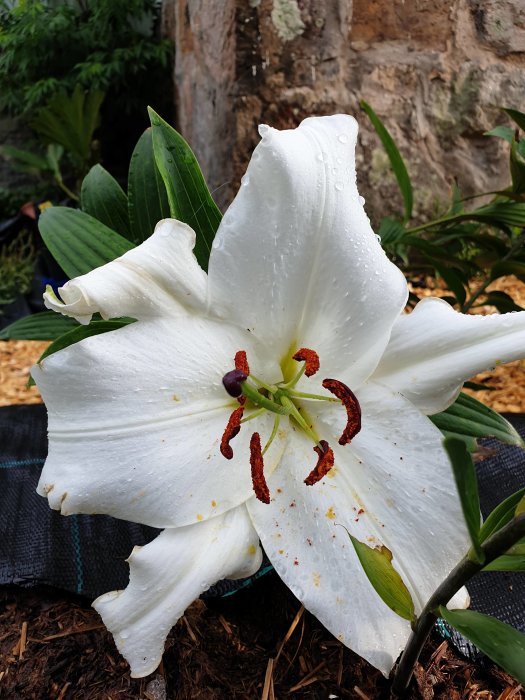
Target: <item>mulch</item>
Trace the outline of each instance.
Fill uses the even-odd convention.
[[[273,571],[231,597],[194,602],[168,636],[163,662],[156,673],[145,679],[130,679],[128,666],[120,656],[96,612],[89,607],[89,601],[47,589],[4,588],[0,590],[0,698],[19,700],[273,700],[285,698],[316,700],[356,698],[362,700],[383,700],[389,697],[389,685],[381,674],[338,642],[300,604]],[[525,693],[518,683],[491,663],[471,663],[436,633],[428,640],[406,699],[411,700],[525,700]],[[11,341],[0,343],[0,405],[40,402],[36,387],[26,388],[28,370],[47,345],[43,343]],[[475,380],[496,390],[476,392],[474,396],[501,411],[525,412],[525,366],[519,361],[479,376]],[[522,295],[521,302],[525,305],[525,288],[512,279],[502,281],[504,291]]]

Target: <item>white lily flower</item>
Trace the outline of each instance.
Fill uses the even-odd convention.
[[[370,225],[357,190],[354,160],[357,126],[353,117],[341,115],[307,119],[295,130],[260,129],[262,140],[255,150],[238,195],[221,222],[211,253],[208,276],[200,269],[192,253],[196,235],[186,225],[174,220],[161,221],[150,239],[118,259],[66,284],[59,292],[63,301],[48,296],[48,306],[87,323],[94,311],[106,318],[131,315],[139,321],[117,331],[91,337],[47,358],[32,369],[49,411],[49,454],[37,489],[61,513],[103,513],[166,529],[153,542],[132,552],[128,588],[100,596],[94,603],[136,677],[147,675],[159,665],[166,635],[188,604],[219,579],[251,575],[261,565],[260,541],[279,575],[306,607],[339,639],[387,675],[406,642],[411,627],[381,601],[365,576],[344,527],[362,542],[387,545],[420,613],[427,598],[467,550],[469,541],[441,434],[426,416],[446,408],[455,398],[464,380],[490,366],[522,357],[525,344],[525,313],[486,317],[462,316],[438,299],[424,300],[411,315],[401,315],[408,294],[404,276],[386,257]],[[259,391],[260,403],[230,397],[223,384],[233,393]],[[463,591],[455,597],[455,607],[468,604]],[[253,419],[237,428],[241,413]],[[263,458],[260,448],[272,437]]]

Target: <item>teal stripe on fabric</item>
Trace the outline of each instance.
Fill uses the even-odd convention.
[[[82,556],[79,523],[77,515],[71,515],[72,527],[71,531],[77,572],[76,591],[79,594],[83,592],[84,586],[84,577]]]
[[[36,459],[16,460],[0,463],[0,469],[14,468],[18,467],[31,466],[41,465],[45,463],[45,458],[34,458]]]

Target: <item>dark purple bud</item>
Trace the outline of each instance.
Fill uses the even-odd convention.
[[[247,379],[247,375],[242,371],[238,369],[235,369],[225,374],[222,380],[225,388],[228,394],[234,398],[238,398],[242,393],[242,383]]]

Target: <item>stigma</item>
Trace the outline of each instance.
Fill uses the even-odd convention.
[[[331,396],[307,393],[295,389],[303,374],[307,378],[314,376],[320,370],[320,358],[314,350],[300,347],[291,358],[302,365],[291,380],[269,384],[254,376],[250,371],[246,351],[240,350],[235,354],[234,368],[225,374],[222,379],[225,390],[232,397],[237,399],[239,405],[231,414],[221,439],[220,452],[227,459],[232,459],[234,454],[230,443],[239,433],[243,424],[266,413],[274,413],[274,426],[263,449],[259,432],[254,432],[251,437],[249,458],[253,488],[256,498],[267,505],[271,501],[270,492],[264,473],[264,455],[277,435],[281,417],[286,416],[314,442],[313,450],[317,455],[317,462],[304,480],[305,486],[312,486],[322,480],[334,466],[335,459],[333,451],[326,440],[319,437],[296,404],[305,401],[325,401],[341,403],[347,414],[346,425],[338,441],[341,446],[349,444],[361,428],[361,409],[357,398],[350,388],[338,380],[329,378],[323,380],[321,386],[332,394]]]

